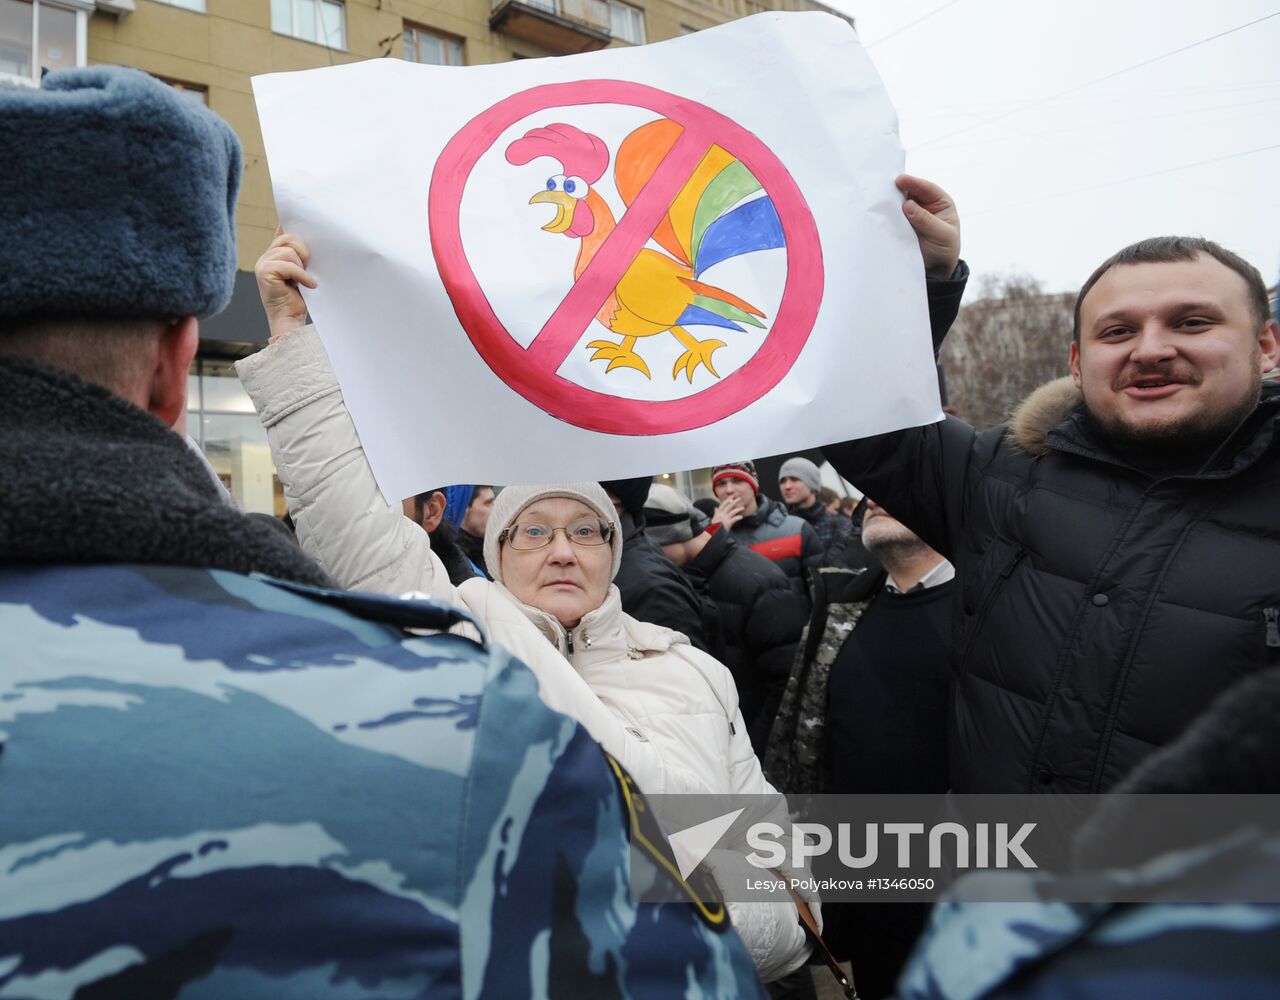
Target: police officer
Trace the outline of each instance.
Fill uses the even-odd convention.
[[[339,592],[284,534],[226,505],[199,459],[172,429],[184,410],[187,370],[198,336],[196,319],[226,306],[236,261],[232,215],[241,169],[240,143],[221,119],[139,71],[99,66],[48,74],[39,90],[0,90],[0,148],[9,150],[0,196],[0,546],[0,994],[11,996],[314,998],[367,996],[761,995],[750,960],[715,903],[629,903],[628,849],[636,791],[582,728],[539,702],[533,675],[505,652],[452,633],[465,614],[429,604]]]

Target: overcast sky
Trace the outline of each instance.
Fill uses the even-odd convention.
[[[1216,0],[1212,4],[1124,0],[1052,3],[1030,0],[829,0],[851,15],[899,113],[908,171],[936,180],[957,199],[963,222],[964,255],[977,275],[1017,271],[1034,275],[1051,291],[1076,290],[1097,263],[1122,246],[1147,236],[1167,233],[1202,234],[1246,256],[1272,285],[1280,271],[1280,0]]]

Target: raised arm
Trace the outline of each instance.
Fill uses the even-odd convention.
[[[459,603],[442,564],[432,551],[427,534],[396,506],[388,506],[375,481],[325,351],[313,327],[303,326],[307,313],[298,286],[317,287],[307,268],[308,248],[297,236],[279,233],[254,269],[270,330],[269,347],[237,364],[237,371],[264,425],[301,546],[344,587],[396,595],[415,590],[449,603]]]
[[[825,447],[822,452],[843,477],[884,505],[936,550],[950,556],[957,535],[964,481],[973,444],[974,430],[959,420],[948,419],[943,422]],[[957,314],[968,270],[960,258],[960,221],[954,201],[944,190],[927,180],[904,174],[895,181],[904,195],[903,210],[917,237],[926,274],[932,337],[936,354]]]

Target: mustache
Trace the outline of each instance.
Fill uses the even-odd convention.
[[[1122,371],[1113,384],[1113,389],[1117,391],[1151,380],[1192,385],[1199,385],[1203,377],[1193,370],[1184,366],[1162,365],[1128,368]]]

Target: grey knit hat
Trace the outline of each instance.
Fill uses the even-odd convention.
[[[650,487],[648,499],[644,508],[646,536],[658,545],[676,544],[687,541],[703,532],[709,519],[683,494],[668,486],[656,483]]]
[[[117,66],[97,66],[48,73],[39,88],[0,89],[0,150],[7,150],[0,180],[0,321],[63,317],[161,319],[212,315],[229,303],[237,264],[234,213],[242,166],[240,144],[231,128],[216,114],[144,72]]]
[[[595,482],[578,482],[538,486],[507,486],[495,497],[486,528],[483,551],[487,570],[495,581],[501,582],[500,550],[499,537],[528,506],[542,499],[559,497],[578,500],[593,510],[613,528],[610,544],[613,553],[610,581],[616,576],[621,562],[622,548],[621,528],[616,510],[601,486]]]
[[[805,458],[797,456],[788,459],[783,464],[779,472],[779,481],[787,477],[795,478],[806,484],[815,495],[821,487],[821,476],[818,467],[811,461]]]

